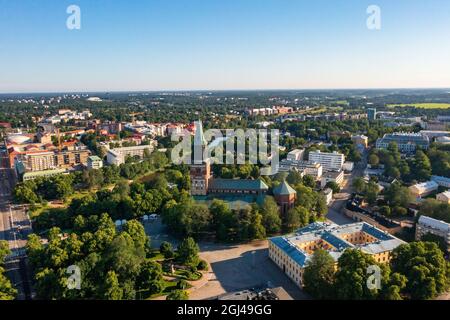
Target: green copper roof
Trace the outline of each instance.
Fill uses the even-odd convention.
[[[239,179],[213,179],[210,184],[210,189],[223,189],[244,190],[268,190],[268,186],[261,180]]]
[[[273,189],[273,194],[276,195],[285,195],[296,194],[296,191],[285,181],[282,182],[282,183]]]

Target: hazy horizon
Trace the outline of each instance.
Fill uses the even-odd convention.
[[[220,0],[124,1],[51,0],[39,3],[31,0],[16,1],[0,0],[0,94],[13,94],[78,92],[242,91],[313,90],[361,90],[450,89],[450,43],[448,39],[450,2],[443,0],[399,0],[394,2],[386,0],[307,1],[303,0]],[[77,4],[81,10],[81,30],[69,30],[66,26],[67,6]],[[371,4],[381,8],[381,30],[370,30],[365,23],[369,15],[366,11]]]

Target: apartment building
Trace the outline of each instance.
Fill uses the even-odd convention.
[[[309,161],[315,162],[321,164],[324,170],[329,171],[341,171],[344,163],[345,161],[345,156],[342,154],[337,152],[327,153],[319,151],[312,151],[310,152],[309,153]]]
[[[89,156],[87,160],[87,168],[90,169],[99,169],[103,167],[103,161],[100,157],[96,156]]]

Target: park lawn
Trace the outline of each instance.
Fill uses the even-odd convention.
[[[177,289],[177,285],[178,281],[173,281],[163,280],[164,284],[164,288],[162,292],[153,294],[149,296],[149,297],[145,299],[148,300],[154,299],[161,296],[167,295],[172,291]],[[145,291],[143,292],[140,293],[144,295],[145,295]]]
[[[401,107],[412,107],[424,109],[449,109],[450,107],[450,103],[415,103],[411,104],[388,104],[387,106],[388,108]]]
[[[163,254],[158,251],[160,250],[156,250],[151,253],[151,257],[149,259],[152,261],[161,261],[165,260],[165,258]]]

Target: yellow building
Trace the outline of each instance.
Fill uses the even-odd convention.
[[[314,252],[318,249],[326,250],[336,262],[345,250],[349,248],[359,249],[363,252],[372,255],[375,261],[379,263],[386,263],[390,261],[392,250],[405,242],[371,225],[364,222],[340,226],[330,223],[313,223],[299,230],[294,235],[274,237],[269,239],[269,258],[280,267],[287,276],[299,286],[302,286],[303,273],[308,261]]]

